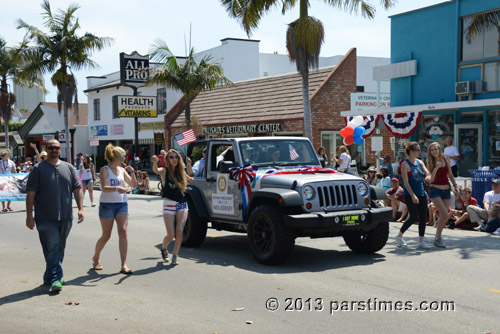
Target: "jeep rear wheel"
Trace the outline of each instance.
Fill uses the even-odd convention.
[[[292,252],[295,240],[293,232],[287,229],[284,223],[283,217],[283,213],[278,207],[270,205],[259,205],[252,212],[249,220],[247,233],[251,249],[253,254],[260,263],[265,264],[279,264],[285,262]]]
[[[388,239],[389,233],[389,222],[384,222],[378,224],[375,228],[367,232],[350,232],[343,235],[344,240],[348,247],[353,251],[357,253],[367,254],[371,254],[376,252],[382,249],[385,245]]]
[[[182,246],[189,247],[194,247],[199,245],[203,242],[206,237],[207,229],[207,221],[199,216],[193,203],[189,199],[188,204],[188,208],[189,208],[187,221],[183,231],[183,239]]]

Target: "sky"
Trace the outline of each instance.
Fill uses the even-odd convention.
[[[58,9],[66,9],[72,3],[80,6],[76,13],[80,23],[79,36],[88,31],[100,37],[110,37],[114,39],[113,44],[104,50],[95,52],[91,57],[100,67],[96,69],[87,69],[76,72],[80,103],[85,103],[87,99],[83,92],[87,87],[86,77],[105,75],[119,70],[119,53],[136,51],[143,55],[149,53],[154,40],[162,38],[177,56],[186,56],[186,46],[189,42],[191,29],[191,44],[198,52],[219,46],[223,38],[249,38],[236,20],[229,17],[219,0],[82,0],[78,1],[50,0],[53,13]],[[446,0],[398,0],[394,9],[385,10],[379,5],[381,0],[368,0],[377,7],[376,17],[372,20],[331,7],[320,0],[310,0],[309,14],[322,21],[325,29],[325,41],[321,50],[321,56],[344,55],[351,47],[356,47],[359,56],[390,57],[390,16],[444,2]],[[42,15],[41,0],[33,0],[11,1],[3,0],[0,16],[0,34],[7,42],[7,46],[14,46],[22,40],[25,31],[17,28],[17,20],[20,19],[45,31]],[[262,18],[258,28],[252,32],[251,39],[260,40],[260,52],[286,54],[285,40],[287,24],[297,19],[299,15],[298,6],[282,16],[280,8],[275,8]],[[56,102],[56,88],[51,85],[49,74],[45,77],[46,87],[49,91],[46,102]]]

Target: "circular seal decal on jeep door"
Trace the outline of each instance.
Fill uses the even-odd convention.
[[[218,193],[226,193],[227,189],[227,181],[225,177],[225,175],[218,175],[217,185],[218,187]]]

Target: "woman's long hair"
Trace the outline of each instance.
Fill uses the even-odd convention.
[[[349,151],[347,147],[343,145],[339,147],[339,152],[341,153],[345,153],[349,154]]]
[[[90,157],[87,153],[83,158],[82,160],[83,162],[84,169],[89,169],[91,164],[90,161]]]
[[[174,149],[169,149],[166,154],[166,166],[170,179],[176,186],[180,191],[184,193],[187,187],[187,180],[185,172],[184,167],[183,159],[178,151]],[[174,154],[178,156],[178,163],[176,167],[172,166],[169,158],[167,157],[171,154]]]
[[[431,151],[434,146],[438,147],[439,152],[438,159],[441,160],[441,159],[446,162],[441,145],[437,142],[432,142],[428,147],[427,163],[427,167],[430,172],[432,172],[436,164],[436,158],[432,155]]]

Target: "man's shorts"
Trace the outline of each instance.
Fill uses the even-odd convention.
[[[397,209],[397,212],[404,212],[402,211],[406,208],[406,204],[402,201],[401,202],[400,200],[399,205]]]
[[[441,189],[431,186],[429,188],[429,198],[434,198],[439,197],[443,199],[444,200],[450,200],[451,198],[451,193],[449,188],[447,189]]]
[[[89,180],[82,180],[82,186],[85,187],[90,184],[93,184],[93,180],[91,179],[87,179]]]
[[[128,205],[127,201],[122,203],[100,203],[99,206],[99,218],[102,219],[107,219],[105,220],[114,219],[117,215],[124,214],[128,214]]]
[[[188,207],[187,202],[182,202],[184,203],[173,201],[167,200],[163,200],[163,213],[166,214],[175,215],[180,212],[189,210],[188,209]]]

